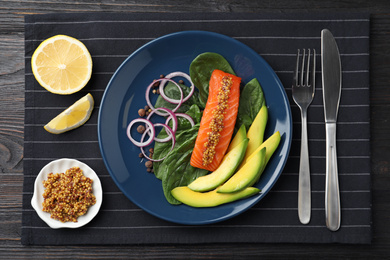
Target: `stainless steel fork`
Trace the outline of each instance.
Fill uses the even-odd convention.
[[[301,111],[301,143],[299,177],[298,200],[298,215],[301,223],[305,224],[309,223],[311,215],[311,196],[310,173],[307,130],[307,110],[313,99],[315,91],[315,81],[316,53],[313,48],[313,55],[309,48],[306,56],[306,49],[303,50],[301,65],[301,69],[299,71],[300,59],[300,51],[298,48],[296,67],[293,78],[292,93],[293,100],[297,104]],[[311,56],[313,61],[311,62]]]

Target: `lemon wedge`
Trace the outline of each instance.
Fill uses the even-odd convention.
[[[55,134],[59,134],[76,128],[84,124],[90,117],[92,113],[94,105],[94,101],[92,96],[89,92],[88,94],[77,101],[72,105],[54,118],[47,124],[44,127],[45,130],[51,133]]]
[[[90,53],[83,43],[76,39],[65,35],[56,35],[42,42],[33,53],[31,61],[32,70],[33,74],[40,85],[52,93],[65,95],[74,93],[82,89],[87,83],[90,80],[92,72],[92,59]]]

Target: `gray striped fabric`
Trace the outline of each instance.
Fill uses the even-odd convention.
[[[371,243],[370,149],[369,86],[369,14],[356,13],[279,14],[273,13],[245,14],[221,13],[129,14],[91,13],[87,14],[65,14],[31,15],[25,17],[25,132],[22,243],[39,245],[56,244],[114,244],[244,242],[275,243]],[[217,32],[235,38],[252,48],[268,62],[281,80],[290,99],[293,118],[293,138],[290,155],[283,173],[270,193],[253,208],[234,218],[220,223],[204,226],[184,226],[167,222],[150,215],[137,207],[120,192],[107,171],[100,154],[97,138],[97,111],[106,86],[118,66],[135,50],[151,40],[163,35],[183,30],[203,30]],[[297,213],[297,197],[300,139],[300,111],[291,98],[291,86],[297,48],[315,48],[320,61],[320,33],[323,28],[331,29],[340,48],[343,72],[343,86],[338,121],[337,137],[342,213],[342,225],[339,231],[331,232],[325,228],[324,194],[325,184],[325,132],[322,99],[320,63],[317,68],[317,87],[313,103],[309,109],[308,123],[312,189],[312,219],[308,225],[300,225]],[[67,229],[53,230],[40,219],[30,205],[35,178],[42,167],[52,160],[66,157],[81,160],[97,171],[103,186],[104,198],[101,210],[96,218],[87,226],[74,230]],[[45,39],[56,34],[70,35],[83,41],[91,53],[94,63],[93,75],[90,83],[84,90],[70,96],[53,95],[44,90],[35,80],[31,70],[31,56],[37,46]],[[95,111],[86,125],[70,133],[59,136],[48,134],[42,126],[88,91],[95,97]]]

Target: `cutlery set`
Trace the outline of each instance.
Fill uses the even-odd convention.
[[[339,51],[335,40],[331,32],[327,29],[323,29],[321,33],[321,57],[322,79],[323,98],[326,136],[326,174],[325,197],[325,216],[327,228],[332,231],[337,231],[340,226],[341,217],[337,162],[336,143],[336,124],[341,91],[341,64]],[[306,57],[306,50],[303,50],[302,59],[300,63],[300,50],[298,50],[296,65],[293,78],[292,93],[293,100],[297,104],[301,111],[301,148],[299,174],[298,203],[298,213],[299,219],[302,224],[309,224],[311,215],[311,199],[310,176],[307,127],[307,109],[312,101],[315,93],[315,78],[316,56],[316,51],[308,49]]]

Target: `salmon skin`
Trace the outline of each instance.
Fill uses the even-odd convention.
[[[209,93],[206,105],[201,121],[190,163],[193,167],[205,169],[211,171],[216,170],[220,164],[226,152],[232,137],[237,116],[239,103],[241,78],[231,74],[218,70],[214,70],[209,81]]]

